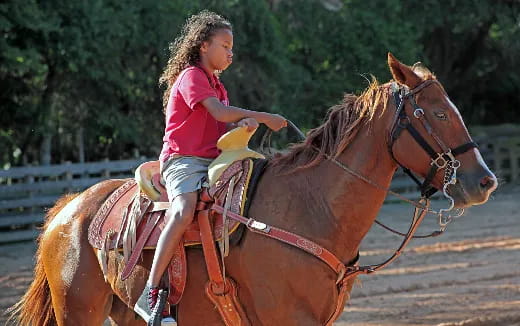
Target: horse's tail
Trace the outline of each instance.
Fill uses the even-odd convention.
[[[16,320],[17,325],[49,326],[57,325],[52,304],[49,283],[44,268],[41,253],[41,242],[37,254],[33,281],[24,295],[20,300],[8,310],[10,316],[8,320],[7,324]],[[50,209],[46,215],[46,221],[41,234],[43,234],[49,223],[64,206],[79,194],[71,194],[62,197],[57,201],[54,207]],[[42,240],[40,235],[39,242]]]

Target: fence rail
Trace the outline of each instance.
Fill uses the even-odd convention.
[[[53,206],[55,202],[62,194],[81,191],[103,180],[111,178],[125,178],[132,177],[137,166],[148,159],[143,158],[137,160],[109,161],[77,164],[71,163],[47,166],[37,166],[17,167],[6,170],[0,170],[0,243],[35,239],[38,233],[36,227],[42,223],[45,209]],[[520,129],[518,135],[491,137],[483,133],[475,138],[480,148],[482,155],[490,167],[503,182],[518,182],[520,178]],[[419,194],[414,183],[398,171],[394,177],[392,184],[392,189],[411,198],[418,198]],[[388,200],[396,200],[392,196]]]
[[[0,243],[35,239],[38,233],[36,227],[42,224],[45,210],[53,206],[56,200],[64,194],[81,191],[97,183],[110,178],[126,178],[133,177],[135,169],[143,162],[148,160],[143,158],[135,160],[109,161],[86,163],[67,163],[58,165],[15,167],[8,170],[0,170]]]

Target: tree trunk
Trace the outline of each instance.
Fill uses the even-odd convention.
[[[78,162],[80,163],[84,163],[85,161],[85,157],[84,138],[84,129],[82,125],[81,127],[77,128],[76,131],[76,141],[78,153]]]
[[[40,146],[40,165],[50,165],[51,163],[51,157],[52,141],[52,137],[53,137],[52,133],[47,132],[43,134],[43,139]]]

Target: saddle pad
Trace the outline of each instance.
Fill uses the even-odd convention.
[[[128,224],[127,218],[134,218],[137,222],[135,236],[136,241],[139,241],[141,233],[146,229],[147,223],[157,211],[153,206],[160,206],[141,194],[135,180],[131,179],[114,191],[99,209],[90,225],[88,234],[89,242],[94,248],[108,250],[122,247],[122,239]],[[218,203],[223,204],[227,192],[227,188],[232,177],[239,177],[235,185],[229,210],[238,214],[242,214],[244,210],[248,185],[252,172],[253,163],[251,159],[246,159],[232,164],[221,176],[214,186],[208,192]],[[196,221],[189,226],[184,235],[184,246],[197,245],[201,243],[198,223]],[[155,248],[161,232],[165,225],[164,214],[159,220],[149,236],[145,244],[145,249],[151,249]],[[219,214],[214,221],[214,239],[221,240],[223,232],[223,218]],[[240,223],[230,221],[228,229],[229,235],[237,229]]]

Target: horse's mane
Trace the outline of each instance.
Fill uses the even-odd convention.
[[[336,157],[345,150],[355,137],[361,126],[371,122],[376,113],[378,107],[382,101],[384,103],[382,108],[378,114],[382,114],[386,108],[388,96],[388,92],[385,87],[382,87],[373,76],[372,80],[367,88],[361,95],[357,96],[353,94],[345,94],[342,102],[329,108],[324,123],[320,126],[309,131],[306,138],[303,142],[295,144],[290,147],[288,152],[272,159],[270,165],[277,168],[280,171],[291,172],[315,166],[324,160],[327,156]]]

